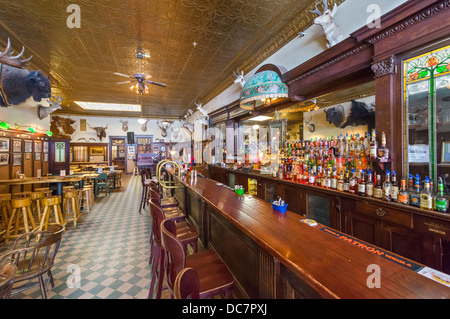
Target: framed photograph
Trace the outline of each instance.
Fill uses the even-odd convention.
[[[408,161],[414,163],[424,163],[429,162],[430,158],[429,151],[429,146],[425,144],[418,144],[416,145],[409,145],[408,150]]]
[[[22,140],[12,140],[12,151],[15,153],[21,153],[22,151]]]
[[[9,152],[10,146],[10,139],[8,138],[0,138],[0,152]]]
[[[41,159],[41,153],[35,153],[35,160],[37,161]]]
[[[48,153],[49,143],[45,141],[43,143],[43,153]]]
[[[35,152],[39,152],[40,153],[42,151],[41,142],[34,142],[34,150]]]
[[[90,147],[90,155],[93,156],[104,156],[104,152],[105,148],[103,147]]]
[[[43,154],[44,158],[44,162],[48,162],[48,153],[45,153]]]
[[[22,164],[22,154],[20,153],[15,153],[17,154],[13,154],[13,166],[21,166]]]
[[[441,159],[441,163],[450,163],[450,141],[445,141],[443,142],[442,143],[442,150]]]
[[[9,163],[9,153],[4,153],[6,154],[0,154],[0,165],[8,165]]]
[[[33,142],[34,141],[25,141],[25,142],[24,146],[25,144],[24,151],[26,153],[30,153],[32,152]]]
[[[25,153],[25,158],[26,160],[30,160],[31,158],[31,153]]]

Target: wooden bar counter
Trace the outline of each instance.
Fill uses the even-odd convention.
[[[198,229],[203,247],[213,247],[219,254],[233,273],[237,281],[235,293],[238,297],[249,298],[275,298],[279,299],[302,298],[343,298],[347,299],[362,298],[368,299],[387,298],[450,298],[450,289],[447,285],[437,282],[418,273],[416,268],[422,269],[422,265],[322,225],[312,226],[300,221],[304,217],[289,211],[284,214],[274,211],[271,204],[255,197],[240,197],[233,191],[210,179],[199,177],[192,184],[189,178],[182,176],[181,179],[174,177],[182,186],[174,192],[188,215],[188,220]],[[369,288],[367,283],[371,281],[371,265],[378,265],[380,273],[380,288]]]

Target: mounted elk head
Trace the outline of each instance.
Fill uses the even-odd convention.
[[[97,136],[101,142],[105,137],[106,139],[106,129],[108,128],[108,124],[107,123],[106,127],[92,127],[88,124],[90,128],[96,131]]]
[[[21,60],[21,58],[24,52],[25,48],[23,46],[21,53],[20,53],[16,56],[12,56],[13,52],[11,48],[11,45],[9,37],[8,39],[7,46],[4,51],[0,53],[0,63],[14,67],[23,69],[27,67],[32,57],[29,58],[25,60]]]
[[[122,128],[123,132],[127,132],[128,130],[128,121],[122,120],[119,121],[122,123]]]
[[[244,78],[244,71],[240,71],[238,67],[236,73],[233,69],[233,73],[236,78],[237,79],[233,82],[236,83],[238,83],[242,86],[240,87],[244,87],[244,86],[246,82]]]
[[[179,137],[180,127],[175,128],[173,127],[172,126],[171,130],[173,134],[172,135],[173,139],[178,140]]]
[[[166,121],[158,120],[157,123],[161,130],[161,135],[162,137],[166,137],[167,135],[167,130],[172,126],[173,122],[171,121]]]
[[[325,34],[328,41],[327,46],[329,48],[333,46],[343,40],[343,35],[339,28],[335,23],[333,18],[337,10],[337,4],[335,4],[333,10],[328,9],[328,5],[327,0],[322,0],[324,9],[323,13],[317,8],[318,4],[317,2],[314,9],[316,10],[310,11],[318,15],[318,17],[314,19],[314,23],[318,25],[322,26]]]
[[[142,124],[141,130],[143,131],[141,132],[146,132],[147,130],[147,124],[149,120],[147,118]]]
[[[40,120],[44,119],[45,118],[55,111],[61,109],[61,103],[64,99],[60,96],[53,96],[47,100],[49,101],[49,107],[45,107],[41,105],[38,106],[38,116]]]

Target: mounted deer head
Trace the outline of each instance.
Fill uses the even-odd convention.
[[[143,123],[141,128],[142,132],[146,132],[147,130],[147,124],[149,120],[147,118],[144,123]]]
[[[172,127],[171,130],[173,134],[172,135],[173,139],[177,140],[179,137],[179,133],[181,128],[180,127],[176,128]]]
[[[167,135],[167,130],[172,126],[173,122],[158,120],[157,123],[161,130],[161,135],[162,137],[166,137]]]
[[[107,123],[106,127],[91,127],[88,123],[88,126],[92,129],[96,131],[97,136],[101,142],[104,138],[106,138],[106,129],[108,128],[108,124]]]
[[[310,117],[309,117],[305,119],[305,123],[307,127],[310,132],[314,132],[315,130],[315,125],[311,123],[312,119],[311,115]]]
[[[119,121],[122,123],[122,128],[123,132],[127,132],[128,130],[128,121],[122,120]]]
[[[338,26],[334,22],[333,18],[337,10],[337,4],[335,4],[332,11],[328,9],[328,5],[327,0],[322,0],[324,9],[323,14],[317,7],[319,3],[316,3],[315,8],[312,12],[318,15],[318,17],[314,19],[314,23],[318,25],[322,26],[325,34],[328,41],[327,46],[329,48],[333,46],[343,40],[343,36]]]
[[[57,110],[61,109],[61,103],[64,99],[60,96],[53,96],[48,99],[49,103],[49,107],[45,107],[41,105],[38,106],[38,116],[40,120],[41,120],[47,117],[52,113]]]
[[[244,86],[246,82],[244,79],[244,71],[240,71],[238,67],[236,73],[233,69],[233,73],[236,78],[236,80],[234,82],[234,83],[238,83],[242,86],[240,87],[244,87]]]
[[[23,46],[21,53],[16,56],[12,56],[13,52],[11,48],[10,40],[8,37],[8,41],[6,49],[2,52],[0,54],[0,62],[1,64],[5,64],[10,66],[23,69],[27,67],[32,57],[29,58],[25,60],[20,60],[24,52],[25,48]]]

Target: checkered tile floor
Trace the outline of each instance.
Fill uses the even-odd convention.
[[[107,197],[97,197],[95,204],[90,212],[84,214],[80,223],[75,227],[69,225],[61,243],[54,267],[52,271],[55,282],[55,289],[48,285],[47,294],[48,299],[147,299],[149,288],[151,267],[148,263],[149,257],[149,239],[151,227],[151,221],[148,207],[139,215],[139,207],[142,188],[139,176],[131,176],[125,191],[112,193]],[[10,299],[41,299],[39,286],[14,295]],[[78,270],[80,276],[79,287],[73,287],[72,278],[78,273],[72,269]],[[0,254],[8,249],[7,245],[0,243]]]

